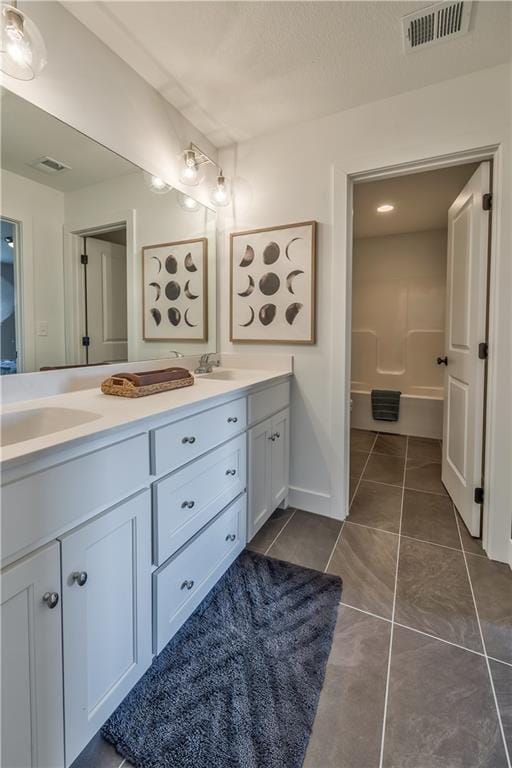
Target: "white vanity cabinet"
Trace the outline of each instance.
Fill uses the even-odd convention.
[[[64,671],[65,739],[67,766],[72,762],[124,698],[152,661],[151,602],[151,539],[149,491],[146,490],[61,538]]]
[[[60,575],[60,555],[58,542],[53,543],[22,559],[2,572],[1,633],[1,675],[2,679],[1,736],[1,765],[7,768],[61,768],[64,763],[61,614]]]
[[[289,383],[285,382],[249,396],[249,422],[266,417],[249,429],[248,438],[249,504],[248,519],[248,540],[250,541],[274,511],[287,498],[289,486],[290,421],[289,410]]]
[[[2,627],[2,766],[9,768],[68,768],[151,664],[153,656],[165,647],[276,507],[288,494],[289,440],[289,382],[280,378],[279,383],[258,383],[193,403],[173,414],[173,408],[146,416],[146,420],[43,455],[28,456],[2,469]]]

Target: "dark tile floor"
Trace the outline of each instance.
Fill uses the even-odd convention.
[[[512,574],[508,566],[488,561],[480,543],[468,534],[441,483],[441,447],[439,441],[353,430],[351,444],[351,487],[349,516],[344,523],[295,509],[277,510],[248,546],[270,556],[341,575],[344,584],[335,635],[311,739],[303,768],[510,768],[512,751]],[[130,768],[99,736],[71,768]]]

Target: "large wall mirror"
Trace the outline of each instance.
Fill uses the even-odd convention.
[[[1,338],[0,361],[2,374],[29,372],[65,366],[156,359],[172,356],[172,351],[183,354],[200,354],[216,350],[216,295],[215,212],[147,174],[137,166],[5,89],[1,91]]]

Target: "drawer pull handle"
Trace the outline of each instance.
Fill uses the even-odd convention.
[[[238,417],[228,417],[227,422],[230,423],[237,423],[238,421]]]
[[[43,600],[46,604],[48,608],[52,609],[56,607],[59,601],[59,594],[56,592],[46,592],[43,596]]]
[[[195,436],[186,436],[182,438],[182,444],[191,444],[195,443],[196,439]]]
[[[195,505],[195,501],[191,500],[192,501],[186,501],[186,500],[182,502],[181,507],[182,509],[189,508],[187,509],[192,509]]]
[[[181,585],[180,589],[182,590],[186,588],[187,590],[191,590],[193,587],[195,582],[192,580],[185,580]]]
[[[87,581],[88,577],[88,576],[87,572],[83,571],[80,572],[78,571],[72,573],[71,577],[73,582],[77,584],[81,587],[85,585]]]
[[[228,534],[225,540],[228,541],[235,541],[236,537],[236,535],[234,534]]]
[[[228,476],[235,476],[236,474],[236,469],[227,469],[225,473]]]

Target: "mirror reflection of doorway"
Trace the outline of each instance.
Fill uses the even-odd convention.
[[[82,237],[83,291],[84,322],[82,340],[87,364],[96,364],[106,362],[120,362],[128,360],[127,321],[127,275],[126,252],[126,228],[122,227]]]
[[[19,351],[16,326],[17,316],[16,262],[17,258],[17,223],[1,217],[1,257],[0,268],[1,286],[0,309],[1,324],[0,329],[1,333],[0,340],[0,375],[19,373],[18,358]]]

